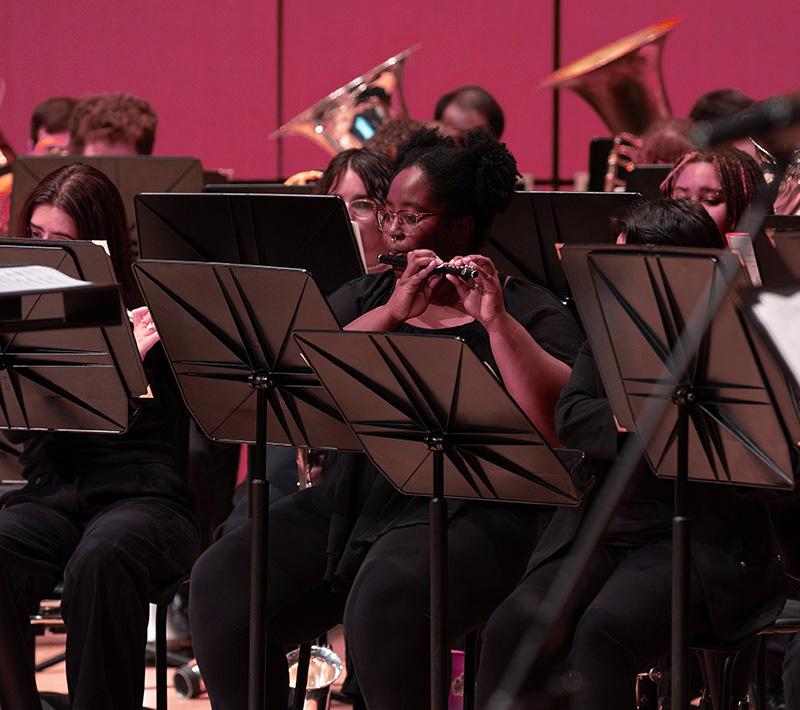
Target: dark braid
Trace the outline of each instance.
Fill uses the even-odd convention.
[[[768,188],[762,172],[757,162],[745,152],[735,148],[726,148],[707,151],[692,151],[683,156],[661,185],[662,192],[669,197],[679,176],[685,167],[691,163],[709,163],[713,165],[719,177],[727,208],[728,231],[736,229],[750,204]]]
[[[431,185],[431,198],[443,206],[450,216],[470,215],[475,223],[470,246],[475,249],[480,246],[495,214],[505,207],[513,193],[518,173],[515,159],[505,146],[484,130],[473,130],[468,133],[465,147],[458,146],[451,138],[444,137],[432,129],[425,129],[414,134],[398,151],[394,172],[395,177],[400,171],[413,166],[419,167]]]

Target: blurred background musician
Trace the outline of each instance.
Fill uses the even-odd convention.
[[[670,652],[671,620],[673,482],[657,479],[642,458],[626,500],[618,507],[579,599],[569,628],[564,630],[559,659],[581,677],[582,688],[572,707],[582,710],[620,710],[635,707],[635,676]],[[707,632],[741,646],[776,618],[785,603],[787,583],[767,505],[737,494],[734,488],[691,485],[692,525],[691,617],[693,638]],[[517,647],[520,630],[530,623],[579,529],[585,508],[591,505],[592,496],[576,509],[559,508],[532,557],[523,581],[492,615],[485,631],[478,680],[478,707],[483,707],[499,684]],[[585,451],[595,465],[599,484],[615,460],[627,435],[619,433],[587,340],[581,350],[556,408],[557,434],[565,445]],[[621,243],[721,248],[723,244],[719,229],[701,205],[691,200],[670,200],[639,205],[618,221]],[[552,668],[535,668],[516,707],[532,707],[536,693]],[[738,671],[733,692],[739,699],[746,694],[752,667]]]
[[[699,202],[711,216],[721,235],[735,231],[743,218],[750,203],[767,188],[762,172],[757,162],[748,154],[734,147],[707,151],[691,151],[682,156],[661,185],[661,189],[665,196],[675,199],[689,199]]]
[[[0,583],[9,586],[17,607],[0,612],[15,615],[21,628],[27,627],[27,617],[64,576],[61,612],[68,629],[66,655],[68,687],[73,708],[84,710],[141,709],[144,681],[144,655],[150,590],[180,580],[188,571],[198,551],[198,532],[192,513],[192,497],[177,460],[185,430],[185,413],[148,312],[134,311],[134,332],[154,397],[130,403],[134,409],[128,431],[121,435],[70,433],[36,433],[26,437],[22,459],[27,486],[4,496],[0,510]],[[104,174],[89,166],[74,163],[47,175],[32,193],[21,214],[20,231],[35,239],[107,239],[114,267],[128,308],[137,306],[124,210],[118,191]]]
[[[333,157],[313,191],[317,194],[338,195],[345,201],[351,221],[357,223],[364,251],[366,269],[368,273],[386,270],[386,265],[378,264],[377,257],[383,250],[383,240],[376,221],[376,211],[383,207],[391,176],[392,160],[384,153],[369,148],[345,150]]]
[[[71,117],[70,124],[69,153],[96,156],[150,155],[153,151],[156,135],[157,117],[147,101],[133,95],[120,92],[87,95],[77,103]]]
[[[377,213],[387,252],[408,255],[407,269],[372,274],[350,282],[330,298],[339,321],[358,329],[460,335],[501,375],[512,393],[523,392],[517,401],[548,437],[553,438],[552,408],[582,338],[575,322],[551,294],[522,280],[499,278],[489,260],[479,256],[461,257],[482,271],[472,290],[429,273],[439,263],[476,250],[493,217],[512,195],[516,174],[515,159],[485,131],[474,131],[465,150],[431,130],[416,135],[399,153],[385,207]],[[309,639],[343,620],[349,649],[367,706],[385,709],[427,706],[429,698],[428,629],[428,499],[402,496],[359,454],[338,453],[326,467],[321,485],[299,491],[270,507],[270,540],[282,541],[270,549],[268,613],[269,702],[279,709],[286,705],[287,671],[284,646]],[[514,586],[536,539],[536,508],[499,504],[451,502],[448,551],[451,595],[447,628],[453,639],[483,622],[496,603]],[[245,707],[247,690],[249,523],[225,536],[201,556],[193,571],[190,611],[196,652],[215,710]],[[511,333],[516,347],[506,347]]]
[[[70,97],[53,97],[37,104],[31,117],[28,147],[30,155],[61,155],[66,153],[69,140],[69,122],[77,100]],[[8,234],[10,211],[10,196],[13,185],[13,177],[10,172],[0,176],[0,236]]]
[[[438,123],[443,134],[448,135],[459,143],[463,144],[468,131],[477,128],[489,131],[498,139],[502,136],[505,126],[505,118],[501,107],[494,97],[483,87],[476,85],[464,85],[443,95],[438,99],[434,111],[434,121]]]

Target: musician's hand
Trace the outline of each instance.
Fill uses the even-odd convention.
[[[469,266],[477,269],[478,274],[474,279],[464,280],[454,275],[448,274],[447,278],[454,287],[466,313],[474,318],[488,329],[495,322],[507,315],[503,297],[503,292],[496,268],[490,258],[480,255],[469,255],[461,257],[456,257],[449,262],[454,266]]]
[[[148,307],[141,307],[131,310],[133,330],[135,338],[141,359],[143,360],[149,351],[160,339]]]
[[[384,308],[397,323],[419,316],[424,312],[429,304],[432,292],[442,279],[441,274],[431,276],[432,271],[443,262],[433,251],[424,249],[410,251],[406,254],[407,262],[406,268],[395,284],[394,290]]]

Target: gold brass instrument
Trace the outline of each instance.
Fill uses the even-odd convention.
[[[402,89],[402,80],[405,61],[422,45],[418,44],[394,56],[343,86],[293,118],[271,134],[271,139],[280,135],[296,134],[308,138],[332,155],[349,148],[360,148],[368,137],[367,133],[387,118],[394,115],[408,115]]]
[[[625,181],[617,176],[619,171],[630,172],[634,166],[630,156],[637,145],[638,137],[656,122],[671,117],[671,108],[664,86],[662,68],[663,47],[668,35],[682,18],[672,18],[647,27],[601,48],[559,69],[544,79],[539,88],[569,88],[586,100],[595,110],[615,137],[615,145],[610,154],[605,189],[612,190]]]
[[[9,166],[17,156],[15,152],[6,138],[1,129],[0,130],[0,170]],[[6,81],[0,76],[0,106],[2,106],[6,91]]]

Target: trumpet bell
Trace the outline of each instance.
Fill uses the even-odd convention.
[[[281,135],[296,134],[308,138],[332,155],[347,149],[362,147],[384,120],[393,115],[408,115],[402,90],[402,79],[405,62],[421,45],[417,44],[394,56],[338,89],[293,118],[271,134],[270,139]]]
[[[569,88],[584,98],[597,112],[614,135],[624,131],[638,135],[647,130],[655,121],[671,117],[671,109],[664,86],[661,68],[661,60],[665,38],[683,18],[672,18],[652,25],[601,48],[557,70],[542,81],[539,88]]]
[[[313,645],[311,649],[311,654],[303,710],[328,710],[330,701],[330,692],[332,684],[338,679],[344,667],[341,658],[330,648]],[[298,692],[296,683],[298,670],[299,656],[299,648],[287,654],[287,661],[289,665],[290,707],[295,707],[294,694]]]

